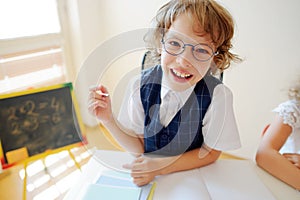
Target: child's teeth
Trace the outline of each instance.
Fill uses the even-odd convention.
[[[186,78],[192,75],[185,73],[181,73],[175,70],[172,71],[178,76],[182,78]]]

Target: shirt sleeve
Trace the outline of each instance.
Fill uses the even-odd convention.
[[[277,105],[279,106],[272,111],[278,113],[280,117],[282,117],[284,125],[285,124],[287,124],[293,128],[293,130],[296,128],[300,128],[300,111],[299,104],[294,100],[290,100]]]
[[[143,134],[144,126],[144,117],[145,115],[140,96],[140,76],[138,76],[133,79],[129,83],[123,99],[118,117],[118,122],[123,126],[137,134]]]
[[[204,139],[204,143],[210,148],[222,151],[233,150],[241,147],[241,144],[238,130],[233,107],[233,96],[231,90],[223,84],[219,84],[219,85],[215,87],[211,103],[205,115],[203,122],[203,126],[202,130]]]

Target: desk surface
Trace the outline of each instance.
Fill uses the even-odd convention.
[[[159,199],[167,200],[186,199],[192,200],[193,199],[228,199],[232,200],[249,199],[271,199],[287,199],[292,200],[300,199],[300,193],[295,190],[284,183],[278,180],[259,168],[251,160],[220,159],[216,162],[208,166],[197,169],[180,172],[157,177],[154,179],[157,184],[154,195],[154,200]],[[126,172],[122,167],[122,164],[130,162],[133,158],[125,152],[109,151],[96,151],[94,155],[90,160],[83,172],[80,180],[68,193],[65,197],[65,200],[74,200],[79,199],[83,196],[88,185],[94,183],[99,177],[104,170],[111,169]]]

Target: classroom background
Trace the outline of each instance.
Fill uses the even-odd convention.
[[[300,52],[298,45],[300,41],[299,35],[300,31],[300,24],[297,20],[300,16],[298,10],[300,2],[296,0],[281,1],[277,0],[269,0],[261,1],[257,0],[245,1],[219,0],[232,14],[236,22],[236,28],[233,51],[237,53],[245,60],[241,63],[235,64],[224,73],[224,83],[232,89],[234,97],[234,106],[243,148],[230,152],[240,156],[253,159],[260,140],[262,130],[273,118],[272,109],[287,98],[287,91],[289,87],[300,75],[300,66],[298,56]],[[78,17],[74,22],[71,33],[73,40],[71,41],[73,48],[74,67],[79,70],[84,59],[99,45],[113,37],[131,30],[147,28],[154,13],[165,1],[160,0],[146,1],[133,0],[129,1],[117,0],[113,1],[103,0],[105,1],[91,0],[87,1],[77,1],[77,5],[73,4],[69,9],[70,13],[78,11]],[[142,58],[142,52],[136,51],[121,57],[111,64],[111,70],[102,81],[112,90],[125,73],[140,65]],[[86,124],[93,126],[93,121],[83,105],[81,110]],[[93,71],[89,71],[86,77],[92,76]],[[88,88],[88,80],[86,85],[81,85],[82,88]]]

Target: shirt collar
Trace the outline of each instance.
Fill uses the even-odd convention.
[[[193,85],[193,86],[183,91],[174,91],[171,89],[167,87],[163,86],[161,88],[161,99],[165,99],[164,98],[169,91],[173,92],[176,96],[176,97],[180,98],[178,100],[181,108],[181,106],[183,106],[186,101],[193,91],[195,87],[195,85]]]

